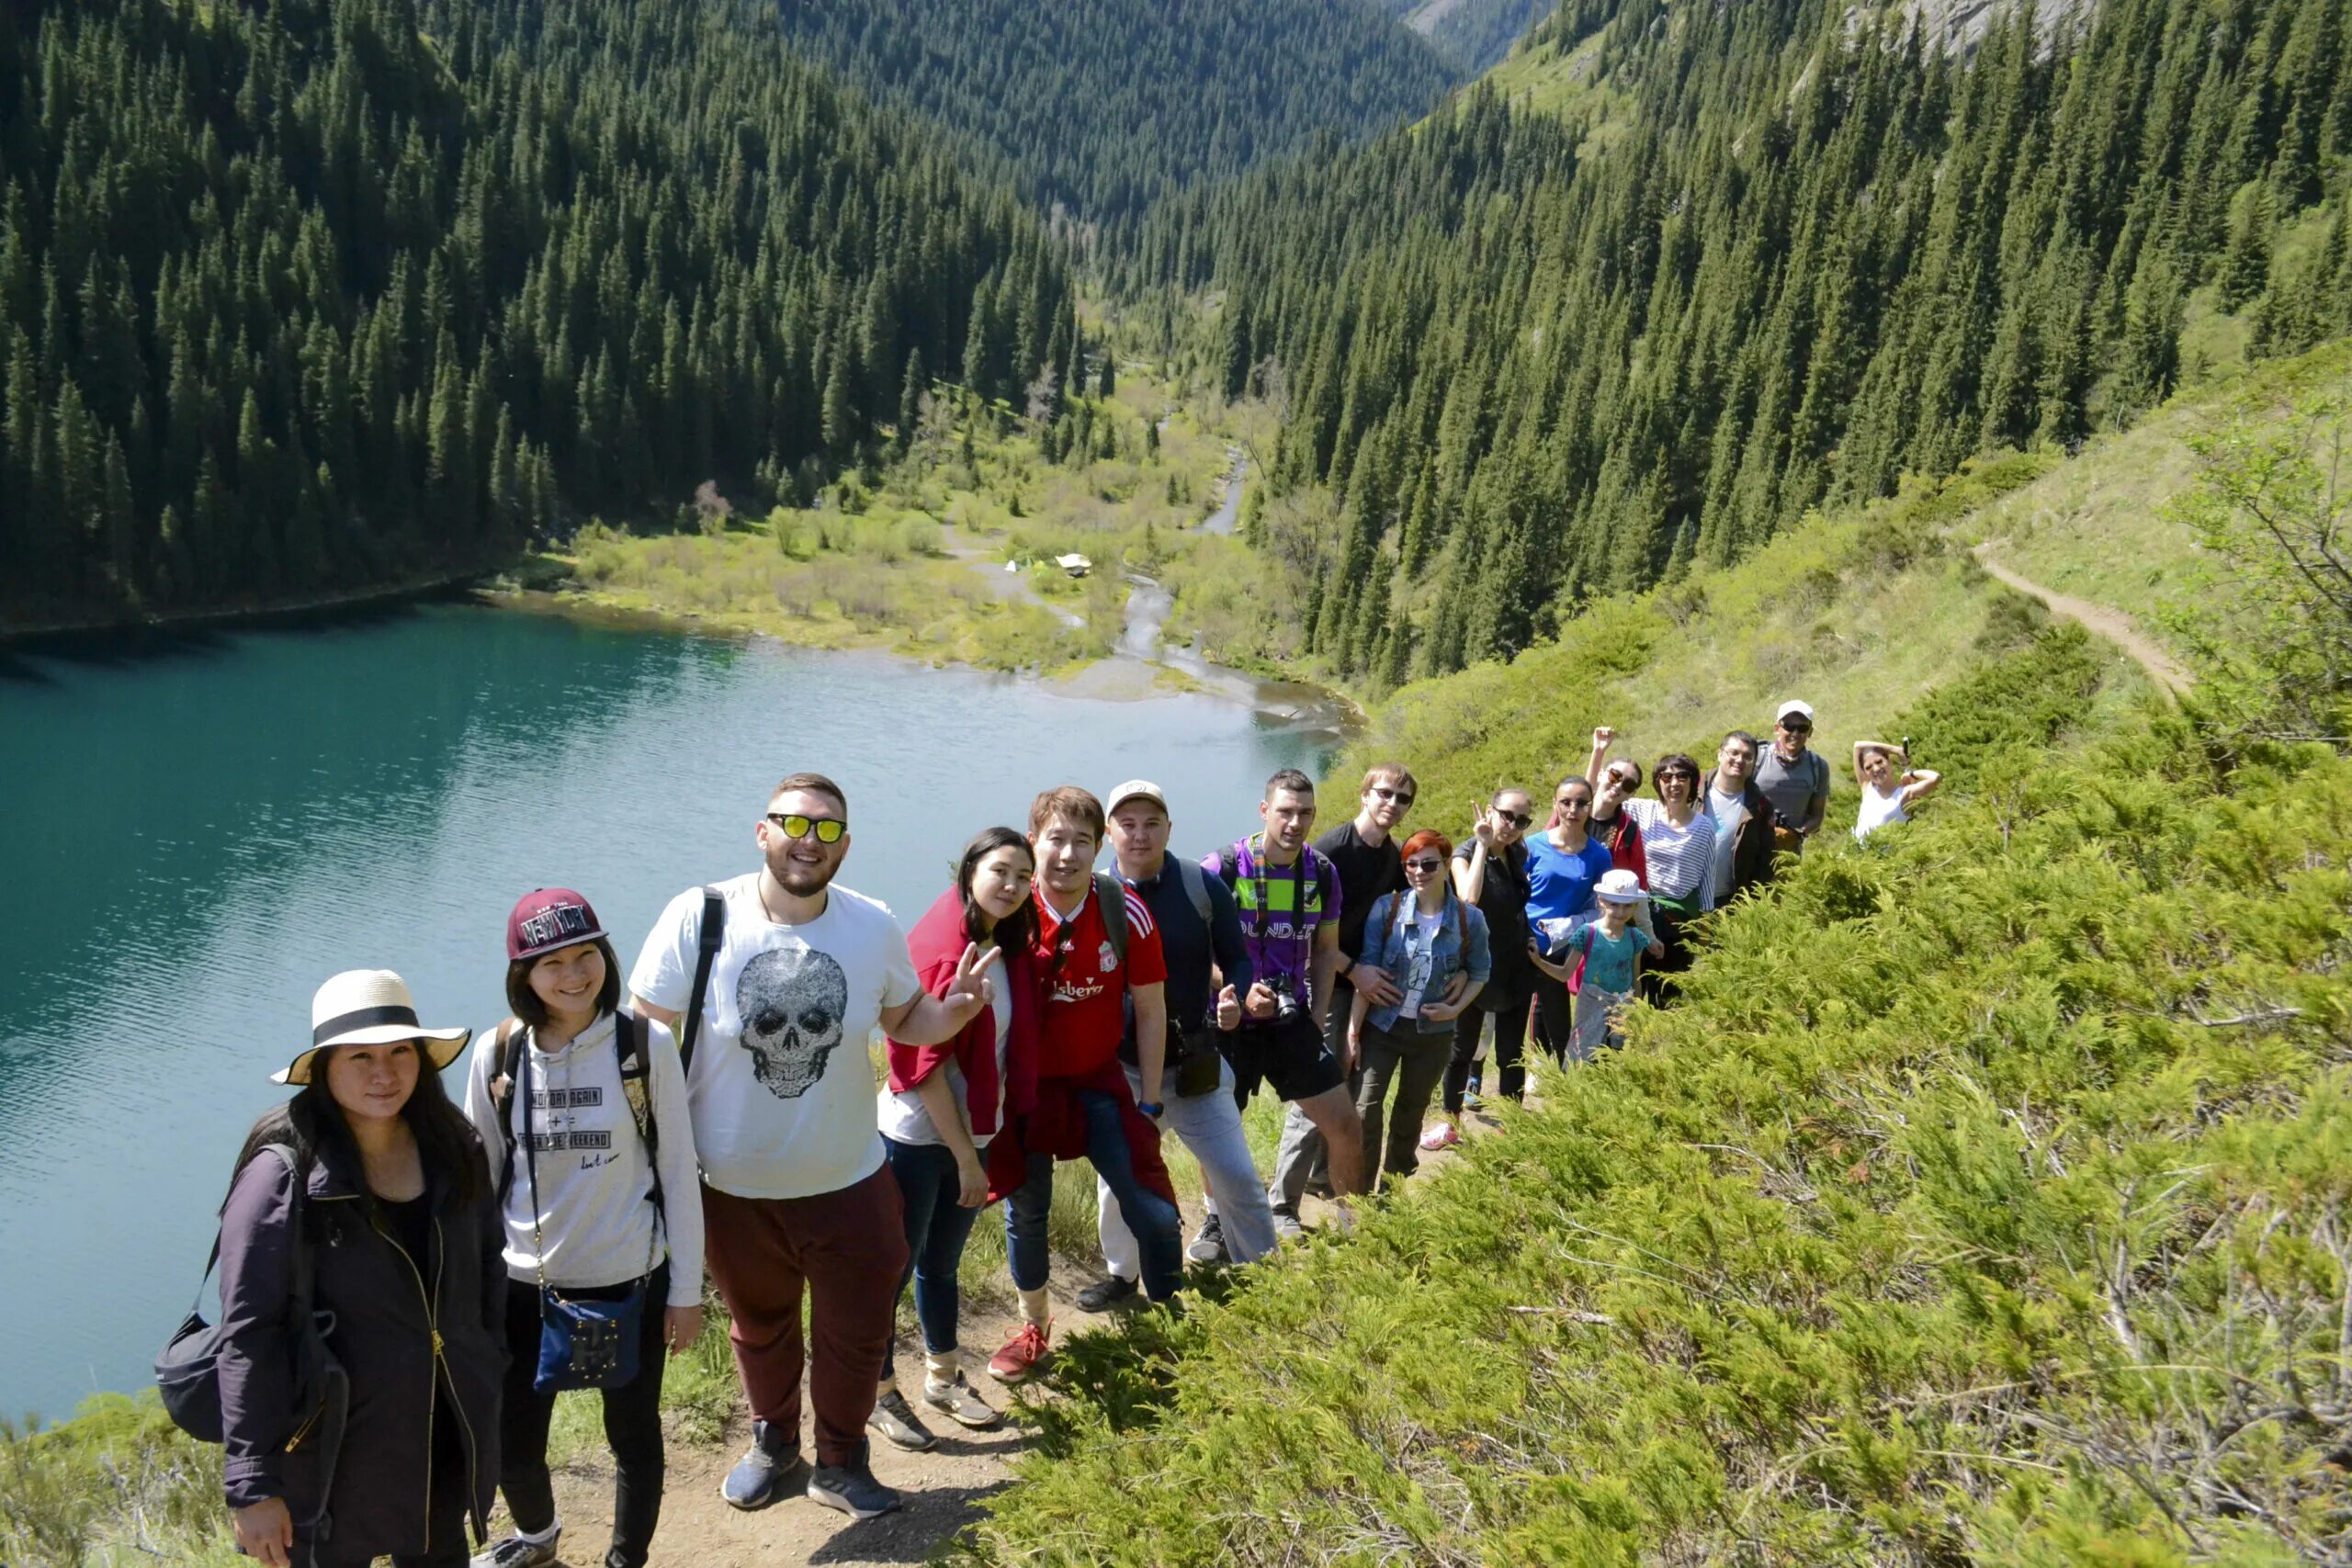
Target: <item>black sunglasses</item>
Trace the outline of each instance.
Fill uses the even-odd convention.
[[[1408,806],[1416,799],[1412,793],[1380,785],[1373,785],[1370,793],[1385,801],[1395,801],[1402,805]]]
[[[1424,856],[1403,862],[1404,868],[1408,871],[1433,872],[1442,868],[1444,863],[1442,858]]]
[[[1531,825],[1533,819],[1532,814],[1514,813],[1498,811],[1497,815],[1500,820],[1508,822],[1517,829],[1522,829]]]
[[[813,818],[807,815],[767,813],[764,819],[775,825],[789,838],[797,840],[809,836],[812,831],[819,843],[829,845],[838,843],[845,834],[847,826],[843,819],[826,818]]]

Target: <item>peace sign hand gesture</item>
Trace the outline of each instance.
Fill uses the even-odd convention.
[[[1479,804],[1474,807],[1474,837],[1477,842],[1491,849],[1499,829],[1498,815],[1490,804]]]
[[[1001,956],[1001,950],[992,945],[983,953],[978,944],[967,942],[941,1000],[959,1027],[994,1001],[994,987],[987,972]]]

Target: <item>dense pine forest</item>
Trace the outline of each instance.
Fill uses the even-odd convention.
[[[1227,177],[1326,130],[1357,136],[1425,112],[1456,78],[1434,51],[1363,0],[1198,0],[1183,6],[1134,0],[782,0],[784,25],[802,49],[877,96],[899,100],[1010,163],[1040,206],[1061,205],[1091,220],[1134,217],[1157,197],[1200,181]]]
[[[842,94],[788,52],[771,16],[732,0],[638,6],[624,0],[294,0],[203,7],[145,0],[0,6],[0,619],[26,624],[289,602],[486,564],[567,513],[677,507],[707,479],[741,500],[806,483],[894,419],[926,367],[956,367],[989,393],[1017,396],[1043,365],[1077,366],[1080,352],[1069,274],[1039,222],[911,127]]]
[[[1887,493],[1905,472],[1946,473],[1973,453],[2007,445],[2067,447],[2160,401],[2179,379],[2189,310],[2241,312],[2252,354],[2289,351],[2352,328],[2352,227],[2341,201],[2352,132],[2346,9],[2331,0],[2113,0],[2054,28],[2007,11],[1969,60],[1928,49],[1902,18],[1779,0],[1728,6],[1571,0],[1538,33],[1575,55],[1565,109],[1518,113],[1483,88],[1430,125],[1195,193],[1157,212],[1132,263],[1131,289],[1223,289],[1221,373],[1229,392],[1267,391],[1287,411],[1275,481],[1328,485],[1342,503],[1338,536],[1305,544],[1310,646],[1335,667],[1386,683],[1524,648],[1593,593],[1747,553],[1820,502]]]
[[[1557,0],[1380,0],[1384,6],[1424,37],[1443,56],[1472,74],[1482,72],[1507,55],[1514,42],[1553,8]]]

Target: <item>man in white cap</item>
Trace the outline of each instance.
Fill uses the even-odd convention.
[[[1808,749],[1815,717],[1811,705],[1793,698],[1781,704],[1777,713],[1772,745],[1754,773],[1754,783],[1774,810],[1779,848],[1801,853],[1804,845],[1822,826],[1831,789],[1831,771],[1825,757]]]
[[[1233,894],[1196,863],[1165,852],[1171,827],[1169,805],[1159,785],[1139,778],[1121,784],[1108,795],[1109,838],[1122,875],[1146,904],[1160,934],[1166,966],[1167,1066],[1160,1127],[1178,1135],[1199,1162],[1212,1207],[1189,1253],[1196,1261],[1250,1262],[1274,1250],[1277,1241],[1274,1221],[1245,1135],[1231,1070],[1218,1048],[1216,1032],[1238,1028],[1241,995],[1251,987],[1253,973]],[[1099,1231],[1108,1278],[1078,1293],[1080,1307],[1100,1312],[1137,1293],[1140,1266],[1137,1244],[1107,1183],[1098,1180]],[[1132,1016],[1119,1055],[1140,1099],[1141,1080]]]

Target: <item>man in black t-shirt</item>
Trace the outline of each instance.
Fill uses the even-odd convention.
[[[1398,763],[1382,763],[1366,772],[1360,791],[1360,809],[1353,818],[1317,838],[1313,847],[1333,863],[1341,886],[1338,938],[1343,964],[1326,1015],[1326,1042],[1332,1054],[1349,1066],[1349,1093],[1355,1093],[1355,1066],[1347,1056],[1346,1033],[1355,991],[1361,987],[1377,1006],[1398,999],[1394,980],[1375,966],[1355,967],[1370,908],[1381,896],[1405,888],[1400,851],[1392,832],[1413,802],[1417,787],[1413,775]],[[1298,1201],[1309,1190],[1329,1194],[1326,1140],[1295,1104],[1287,1111],[1273,1180],[1267,1190],[1277,1228],[1287,1237],[1301,1234]]]

